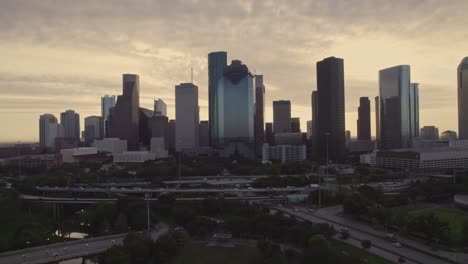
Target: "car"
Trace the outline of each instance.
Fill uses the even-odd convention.
[[[391,240],[396,241],[397,240],[397,236],[391,233],[388,233],[384,236],[387,238]]]
[[[300,211],[296,208],[294,208],[293,210],[294,212],[298,212]]]
[[[203,181],[207,181],[208,179],[207,178],[203,178]]]
[[[397,242],[395,243],[392,244],[392,245],[399,248],[403,246],[399,243]]]
[[[308,210],[310,213],[314,213],[315,211],[315,209],[309,209]]]

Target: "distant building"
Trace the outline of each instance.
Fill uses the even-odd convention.
[[[271,146],[274,142],[273,124],[274,123],[268,122],[265,125],[265,139],[266,143],[270,144]]]
[[[274,136],[274,141],[275,145],[301,145],[305,144],[304,140],[303,139],[303,134],[301,133],[275,133]]]
[[[379,141],[380,139],[380,113],[381,115],[380,106],[380,101],[379,96],[376,96],[375,99],[375,112],[376,136],[376,140]]]
[[[110,130],[109,137],[118,138],[123,140],[127,140],[129,150],[137,150],[139,147],[139,109],[140,105],[139,94],[139,76],[134,74],[123,74],[123,93],[117,97],[117,101],[115,106],[111,112],[110,119]]]
[[[67,138],[74,138],[78,140],[79,142],[80,136],[80,117],[78,113],[77,112],[76,114],[74,110],[68,110],[66,111],[61,113],[60,118],[60,122],[63,126],[64,130],[64,137]]]
[[[168,157],[168,152],[165,146],[165,143],[164,138],[152,138],[151,141],[151,152],[155,154],[156,155],[155,158],[164,158]]]
[[[57,123],[57,119],[54,115],[50,114],[44,114],[40,116],[39,121],[39,146],[42,148],[52,148],[53,146],[53,142],[48,142],[49,134],[49,124],[55,124]]]
[[[371,140],[371,124],[370,119],[371,121],[370,115],[371,117],[370,106],[370,101],[368,97],[360,97],[360,104],[358,108],[357,132],[357,136],[358,140]]]
[[[62,154],[62,159],[64,163],[74,163],[79,161],[80,156],[95,155],[98,153],[96,147],[85,147],[87,148],[82,148],[62,149],[60,152],[61,156]]]
[[[143,162],[156,159],[156,153],[151,152],[147,151],[127,151],[113,156],[114,160],[112,161],[115,163],[143,163]]]
[[[89,116],[91,117],[86,117],[84,121],[85,123],[85,127],[84,134],[85,142],[89,144],[93,142],[94,140],[98,139],[102,139],[104,136],[104,121],[102,117],[98,116]]]
[[[317,126],[318,118],[318,95],[317,91],[313,91],[311,95],[312,120],[311,142],[310,153],[310,158],[314,160],[318,160],[318,130]]]
[[[306,160],[306,146],[304,145],[295,146],[287,145],[282,145],[270,146],[269,144],[265,143],[262,150],[262,161],[271,161],[278,160],[284,163],[290,161],[301,161]]]
[[[48,124],[47,125],[47,131],[46,144],[47,148],[51,150],[55,150],[56,149],[55,142],[56,138],[63,138],[64,136],[64,129],[62,124],[54,123],[50,123]]]
[[[255,104],[254,127],[254,132],[255,142],[256,156],[261,158],[262,151],[262,147],[265,142],[264,111],[265,113],[265,87],[263,81],[263,75],[255,75]]]
[[[169,135],[168,117],[167,116],[159,115],[153,115],[150,119],[150,124],[151,138],[164,138],[165,142],[165,146],[166,150],[169,150],[169,142],[171,135],[174,139],[175,138],[175,134]]]
[[[457,133],[454,131],[447,130],[447,131],[442,132],[440,138],[442,140],[456,140],[457,138]]]
[[[322,163],[326,160],[327,144],[329,151],[329,159],[335,161],[344,161],[346,148],[345,129],[345,99],[344,94],[345,90],[344,83],[344,63],[343,59],[333,57],[329,57],[321,61],[317,62],[317,101],[318,105],[317,126],[318,132],[317,136],[318,152],[318,157]]]
[[[351,132],[350,130],[346,130],[345,133],[345,141],[347,145],[351,140]]]
[[[175,140],[176,132],[176,120],[169,120],[167,128],[167,132],[166,134],[167,140],[167,144],[168,142],[167,148],[170,154],[174,154],[176,150],[176,138]]]
[[[439,132],[437,127],[433,126],[423,126],[425,127],[421,128],[420,135],[421,139],[424,140],[438,140],[439,138]]]
[[[146,148],[150,147],[151,136],[152,138],[151,125],[151,119],[153,116],[153,111],[145,108],[143,108],[139,107],[139,140],[140,144]]]
[[[291,132],[291,102],[288,100],[282,100],[278,101],[273,101],[273,132],[276,133],[287,133]]]
[[[366,164],[370,166],[375,167],[377,164],[376,152],[374,151],[375,152],[360,155],[360,163],[362,164]]]
[[[468,139],[468,57],[464,57],[460,63],[457,69],[457,82],[458,90],[457,88],[458,94],[457,93],[458,100],[458,119],[459,139],[463,140]]]
[[[125,140],[121,140],[117,138],[105,138],[101,140],[95,140],[93,145],[96,147],[99,152],[104,152],[114,154],[119,154],[123,152],[127,151],[127,141]]]
[[[167,116],[167,106],[165,102],[161,99],[159,98],[154,100],[154,115],[157,116]]]
[[[57,137],[56,136],[54,146],[55,144],[55,152],[60,152],[60,150],[65,149],[78,148],[80,143],[79,138],[73,138],[61,137]]]
[[[300,118],[298,117],[295,117],[291,118],[291,132],[294,133],[301,133],[300,122]]]
[[[374,151],[375,144],[374,141],[370,140],[350,140],[347,145],[348,152],[353,153],[368,153]]]
[[[104,130],[104,136],[106,137],[108,136],[109,124],[108,122],[111,108],[115,107],[115,99],[116,101],[115,95],[109,96],[110,95],[106,95],[102,97],[101,98],[101,117],[103,118]]]
[[[224,70],[227,65],[227,53],[223,51],[218,52],[213,52],[208,54],[208,78],[209,106],[209,128],[210,146],[215,146],[218,144],[219,120],[219,106],[217,102],[220,96],[218,92],[222,91],[222,81],[224,74]]]
[[[313,131],[313,122],[314,121],[311,120],[307,121],[307,139],[310,140],[312,139]]]
[[[200,121],[199,128],[199,146],[202,147],[209,147],[209,121]]]
[[[24,155],[15,157],[0,159],[0,166],[11,166],[18,167],[20,162],[22,168],[33,169],[37,169],[48,170],[57,168],[62,165],[62,160],[61,155],[53,154],[43,154],[41,155]]]
[[[195,148],[199,146],[199,134],[198,130],[199,122],[198,90],[197,86],[191,83],[183,83],[175,86],[176,110],[176,143],[176,151],[180,151],[185,148]]]
[[[449,142],[451,141],[443,140],[429,140],[417,139],[413,139],[412,144],[412,148],[417,149],[436,148],[444,148],[449,147]]]

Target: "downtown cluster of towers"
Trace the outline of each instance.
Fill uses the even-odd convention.
[[[252,74],[246,65],[239,60],[234,60],[228,65],[226,52],[211,52],[208,56],[209,121],[199,121],[198,88],[194,83],[182,83],[175,86],[175,120],[168,120],[166,105],[162,99],[155,100],[154,111],[140,107],[139,92],[139,75],[123,74],[123,93],[117,97],[107,95],[101,98],[101,116],[92,116],[85,118],[85,128],[80,136],[79,115],[70,109],[60,114],[60,122],[51,114],[40,115],[40,147],[59,149],[79,146],[81,135],[85,144],[90,144],[94,140],[106,137],[126,140],[128,150],[141,150],[149,148],[151,137],[164,138],[165,148],[170,152],[187,151],[195,154],[199,149],[208,147],[218,150],[225,156],[236,154],[252,159],[261,157],[263,143],[275,144],[274,135],[300,133],[299,118],[291,118],[291,102],[286,100],[273,101],[273,123],[264,123],[265,89],[262,75]],[[311,148],[308,152],[313,159],[324,161],[327,154],[330,160],[341,161],[345,158],[347,137],[345,129],[345,97],[344,60],[339,58],[330,57],[316,63],[317,90],[312,92],[312,120],[308,122],[308,137]],[[419,88],[417,83],[412,83],[409,64],[379,70],[379,95],[375,99],[376,138],[380,149],[410,148],[413,139],[419,138]],[[468,59],[464,58],[458,68],[458,94],[460,139],[468,139]],[[371,141],[371,122],[370,99],[361,96],[357,124],[358,140]]]

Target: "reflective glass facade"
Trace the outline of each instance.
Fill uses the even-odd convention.
[[[222,82],[224,70],[227,65],[227,53],[222,51],[220,52],[213,52],[208,54],[208,73],[209,81],[208,79],[209,101],[209,138],[211,146],[217,146],[219,134],[218,136],[219,125],[218,120],[219,120],[218,115],[219,106],[217,104],[219,100],[218,90],[222,89]]]
[[[458,90],[458,119],[459,135],[459,139],[463,140],[468,139],[468,57],[465,57],[461,62],[458,67],[457,72]]]

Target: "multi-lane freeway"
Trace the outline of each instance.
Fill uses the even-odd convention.
[[[67,242],[47,245],[8,252],[0,254],[0,263],[5,264],[39,264],[55,262],[76,258],[95,255],[103,252],[115,245],[121,244],[126,234],[115,235]],[[153,240],[157,240],[159,237],[168,232],[169,227],[167,225],[161,224],[158,229],[150,233]]]

